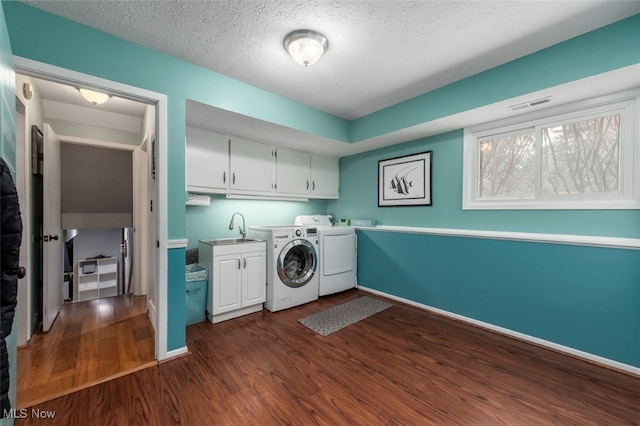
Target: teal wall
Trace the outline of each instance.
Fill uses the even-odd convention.
[[[569,234],[640,238],[640,212],[636,210],[564,210],[462,211],[463,131],[459,130],[339,159],[340,160],[340,199],[327,201],[327,211],[341,218],[366,218],[376,220],[378,224],[447,228]],[[378,196],[377,177],[379,160],[421,152],[432,150],[432,206],[396,207],[377,207]]]
[[[3,2],[8,30],[15,55],[153,91],[167,95],[168,107],[168,229],[168,239],[181,239],[186,237],[184,147],[185,121],[185,100],[189,99],[302,131],[344,141],[348,141],[348,122],[336,117],[177,59],[42,11],[20,2]],[[184,348],[184,305],[180,298],[172,297],[182,292],[184,297],[184,254],[173,254],[170,249],[168,259],[168,351]],[[191,238],[209,238],[212,236],[196,231],[200,228],[218,232],[216,213],[210,210],[211,217],[195,214],[190,219]],[[287,217],[309,212],[307,206],[300,209],[288,209]],[[322,210],[313,213],[322,213],[324,204],[309,204]]]
[[[15,180],[16,151],[15,132],[15,77],[13,71],[13,63],[12,52],[4,16],[3,7],[0,7],[0,70],[0,106],[1,122],[0,134],[1,138],[0,145],[0,154],[5,161],[13,171],[13,176]],[[9,386],[9,398],[12,408],[16,408],[17,352],[17,336],[16,315],[13,322],[11,332],[5,339],[8,354]],[[0,426],[11,425],[15,422],[13,418],[0,418]],[[0,417],[4,417],[4,413],[0,413]]]
[[[640,368],[640,250],[631,250],[460,237],[410,234],[362,230],[358,232],[358,283],[363,286]],[[463,130],[458,130],[340,159],[340,199],[327,202],[327,211],[339,218],[368,218],[384,225],[640,238],[640,210],[574,210],[462,211]],[[352,123],[352,138],[356,140],[422,122],[425,116],[433,119],[557,84],[640,62],[640,14],[628,19],[502,66],[359,119]],[[400,207],[377,207],[378,160],[432,150],[432,206]]]
[[[350,126],[350,141],[355,142],[483,106],[572,81],[635,64],[640,63],[640,14],[634,16],[497,67],[389,107],[353,121]]]
[[[228,200],[221,195],[212,195],[211,205],[207,206],[188,206],[186,210],[186,236],[189,240],[188,248],[197,248],[199,239],[239,237],[239,228],[242,224],[242,220],[238,215],[234,221],[234,229],[229,231],[228,227],[233,213],[240,212],[245,217],[247,230],[252,225],[293,225],[296,216],[306,214],[324,214],[326,210],[326,200],[309,200],[309,202],[285,201]]]

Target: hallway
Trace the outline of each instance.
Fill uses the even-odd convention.
[[[156,364],[154,344],[154,331],[147,315],[147,296],[120,295],[119,296],[63,305],[49,333],[35,332],[28,345],[18,349],[18,372],[17,407],[23,408],[67,394]]]

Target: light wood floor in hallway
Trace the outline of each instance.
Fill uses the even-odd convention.
[[[155,357],[154,331],[147,315],[147,296],[122,295],[113,297],[64,305],[49,332],[38,331],[32,337],[28,345],[19,349],[17,362],[18,372],[17,407],[23,408],[52,399],[106,380],[156,364]]]

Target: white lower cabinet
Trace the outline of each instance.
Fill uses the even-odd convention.
[[[207,293],[207,317],[211,322],[215,323],[262,310],[266,295],[266,242],[262,241],[234,244],[213,244],[202,240],[199,245],[199,264],[209,269],[209,279]]]

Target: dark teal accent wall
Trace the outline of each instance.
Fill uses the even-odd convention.
[[[168,273],[167,278],[168,282],[167,289],[167,306],[170,317],[167,328],[167,352],[185,347],[186,342],[185,315],[185,299],[186,295],[185,284],[185,248],[174,248],[168,250]]]
[[[358,230],[358,282],[363,286],[593,354],[640,368],[640,250],[633,250],[444,236],[407,234]]]

